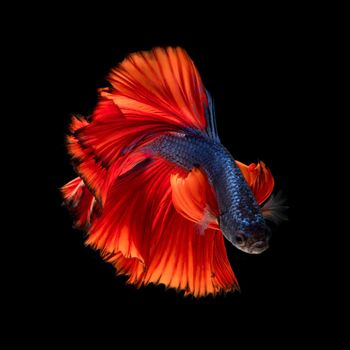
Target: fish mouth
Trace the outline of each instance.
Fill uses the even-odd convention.
[[[247,248],[248,252],[251,254],[259,254],[263,252],[268,249],[269,245],[267,241],[265,240],[261,241],[258,241],[254,243],[248,247]]]
[[[246,253],[251,254],[259,254],[263,252],[268,249],[269,245],[269,236],[264,235],[260,235],[260,237],[249,237],[247,238],[241,231],[237,231],[235,234],[229,237],[229,241],[238,249]]]
[[[234,246],[240,250],[246,253],[251,254],[260,254],[266,250],[267,250],[269,246],[268,241],[264,240],[260,240],[262,241],[258,241],[251,244],[242,245],[240,246],[235,244]]]

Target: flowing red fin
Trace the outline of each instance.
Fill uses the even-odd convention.
[[[71,134],[67,138],[68,150],[74,160],[76,171],[96,197],[102,204],[106,202],[109,186],[115,180],[116,176],[125,170],[118,167],[128,163],[128,169],[133,167],[134,153],[138,153],[138,158],[147,158],[147,155],[142,156],[141,149],[160,135],[170,132],[175,132],[188,127],[195,128],[202,131],[206,131],[206,115],[209,107],[207,95],[198,73],[192,61],[182,48],[169,48],[165,49],[157,48],[152,51],[133,54],[126,59],[110,73],[109,79],[114,88],[100,89],[100,99],[90,118],[91,122],[74,116],[71,127]]]
[[[145,264],[134,258],[126,258],[121,252],[109,256],[105,259],[115,266],[118,274],[125,274],[129,276],[128,282],[134,284],[138,287],[145,283],[163,284],[168,288],[185,291],[186,295],[191,294],[199,298],[210,294],[225,293],[239,289],[237,280],[234,275],[227,257],[226,250],[222,233],[208,228],[203,235],[198,234],[194,224],[180,215],[171,205],[167,210],[167,217],[161,225],[167,225],[168,229],[163,234],[153,248],[152,253]]]
[[[66,203],[76,203],[79,199],[81,197],[82,191],[82,187],[84,184],[82,180],[78,177],[76,177],[76,178],[72,180],[65,185],[60,189],[62,193],[63,198]]]
[[[69,127],[70,132],[73,133],[82,128],[88,125],[89,124],[87,120],[84,118],[80,116],[73,116],[71,120],[71,123]]]
[[[208,228],[203,235],[199,234],[195,223],[188,220],[178,213],[173,204],[170,180],[171,173],[179,173],[184,179],[187,175],[163,159],[156,158],[142,167],[133,169],[124,175],[119,177],[112,187],[104,207],[103,213],[94,222],[90,228],[86,243],[97,249],[101,250],[103,258],[112,263],[116,268],[118,273],[129,275],[129,282],[138,286],[149,283],[164,284],[169,287],[184,291],[197,297],[224,291],[230,291],[237,288],[237,283],[227,258],[221,231]]]
[[[98,104],[92,116],[92,122],[87,126],[77,132],[75,136],[83,149],[90,150],[94,155],[95,159],[101,160],[104,166],[107,168],[120,158],[143,147],[160,135],[175,130],[173,125],[169,125],[164,121],[154,121],[147,119],[147,115],[143,118],[137,118],[127,117],[121,114],[119,107],[110,100],[102,99]]]
[[[71,156],[75,164],[75,170],[84,182],[85,184],[101,203],[105,196],[103,190],[104,180],[106,176],[106,169],[103,165],[101,160],[98,159],[92,148],[83,146],[79,138],[80,133],[86,128],[88,128],[90,124],[85,120],[74,117],[73,116],[70,128],[71,134],[67,135],[67,146],[68,152]]]
[[[131,152],[125,152],[122,154],[121,149],[137,137],[140,127],[132,128],[132,125],[127,126],[130,131],[123,129],[124,122],[119,110],[111,101],[101,101],[94,112],[92,124],[82,118],[73,117],[70,129],[71,134],[67,135],[67,148],[75,164],[75,169],[84,182],[102,205],[106,200],[109,188],[117,176],[129,170],[138,163],[143,160],[148,156],[145,152],[138,152],[137,147]]]
[[[167,287],[174,288],[178,290],[185,290],[185,294],[191,294],[197,297],[205,296],[209,294],[232,291],[238,288],[238,284],[228,261],[221,231],[211,229],[207,229],[203,234],[199,234],[195,224],[188,220],[178,213],[169,201],[166,219],[161,221],[155,225],[155,229],[163,232],[157,244],[153,249],[150,258],[150,262],[144,277],[144,283],[164,284]]]
[[[120,65],[113,69],[108,78],[114,89],[110,92],[102,91],[101,95],[114,101],[128,118],[146,119],[171,125],[178,128],[193,128],[204,131],[206,126],[205,111],[208,105],[207,95],[199,74],[193,62],[184,50],[178,47],[174,48],[156,48],[151,51],[135,53],[126,58]]]
[[[132,284],[139,288],[142,284],[143,276],[145,271],[145,267],[144,263],[137,258],[126,258],[121,252],[117,252],[119,253],[102,255],[105,260],[113,265],[116,269],[116,275],[125,275],[129,276],[127,283]]]
[[[94,217],[98,215],[100,211],[100,207],[92,193],[88,189],[85,185],[83,181],[78,177],[71,181],[61,188],[61,190],[64,200],[64,202],[68,207],[74,216],[75,222],[75,226],[78,228],[84,228],[88,227],[91,223]]]
[[[219,214],[216,198],[214,190],[208,181],[206,174],[200,168],[193,168],[188,174],[186,178],[179,176],[179,174],[172,174],[170,181],[172,189],[172,200],[175,208],[183,217],[200,225],[205,225],[204,231],[207,227],[219,230],[218,218]]]
[[[274,179],[271,172],[269,168],[267,168],[265,164],[261,161],[257,164],[252,163],[248,166],[236,160],[236,163],[240,169],[248,184],[251,188],[255,196],[258,203],[261,204],[268,199],[272,192],[274,187]]]
[[[158,49],[149,52],[138,53],[130,56],[109,74],[109,79],[114,88],[100,90],[100,100],[92,116],[92,122],[87,126],[81,129],[75,136],[84,149],[90,149],[96,158],[102,161],[105,166],[109,166],[125,154],[141,148],[162,134],[177,131],[186,128],[195,128],[205,132],[206,124],[206,110],[208,106],[207,96],[199,75],[193,63],[184,50],[178,48]]]
[[[99,249],[104,253],[117,253],[119,250],[127,258],[137,258],[142,262],[146,257],[152,237],[151,227],[152,223],[152,217],[156,216],[158,207],[165,193],[170,192],[169,177],[169,166],[164,163],[161,159],[155,159],[150,163],[145,160],[116,179],[110,189],[110,192],[104,206],[103,214],[94,222],[89,231],[89,236],[86,243],[97,249]]]

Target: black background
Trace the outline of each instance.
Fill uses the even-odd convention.
[[[38,133],[35,144],[36,161],[30,165],[39,170],[34,172],[33,192],[36,200],[31,209],[38,221],[32,258],[34,265],[26,281],[19,282],[30,292],[23,298],[33,312],[43,311],[43,319],[54,319],[63,314],[66,321],[79,317],[89,322],[110,319],[117,325],[119,319],[144,320],[151,316],[166,323],[179,311],[183,321],[216,325],[224,324],[230,331],[231,323],[221,322],[225,316],[233,321],[247,319],[250,328],[262,328],[270,318],[277,325],[296,317],[305,324],[318,308],[313,289],[318,271],[307,247],[318,233],[310,227],[309,198],[313,190],[312,175],[305,171],[318,146],[310,140],[310,121],[317,118],[314,107],[318,102],[316,86],[320,83],[320,42],[324,37],[322,27],[302,15],[264,16],[246,17],[240,20],[238,15],[221,25],[210,23],[207,18],[199,18],[199,24],[192,22],[189,17],[159,22],[155,19],[139,23],[137,18],[109,20],[102,24],[81,14],[70,16],[66,14],[54,20],[45,19],[37,29],[29,35],[27,53],[32,70],[31,75],[36,84],[36,99],[29,104],[34,117],[30,126]],[[269,250],[259,256],[247,255],[227,244],[227,250],[231,264],[240,284],[241,292],[198,299],[186,298],[172,290],[165,291],[163,286],[136,287],[125,285],[126,278],[116,277],[114,269],[103,261],[96,252],[84,246],[83,233],[72,228],[72,220],[65,208],[61,206],[59,188],[75,176],[65,149],[64,136],[72,114],[90,115],[97,100],[97,88],[106,85],[105,77],[109,70],[131,52],[150,49],[156,46],[180,46],[186,49],[198,68],[206,87],[215,99],[219,133],[222,142],[238,160],[247,163],[263,160],[271,169],[276,181],[276,191],[281,190],[287,199],[289,220],[274,231]]]

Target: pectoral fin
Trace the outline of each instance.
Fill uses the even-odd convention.
[[[219,230],[218,218],[219,214],[218,207],[214,190],[209,182],[205,173],[200,168],[193,168],[185,178],[177,174],[173,174],[170,179],[172,190],[172,199],[175,209],[185,218],[200,225],[202,231],[204,232],[206,228],[210,228]]]

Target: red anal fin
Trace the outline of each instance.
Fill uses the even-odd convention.
[[[167,215],[164,223],[160,221],[155,227],[155,235],[163,230],[149,257],[144,263],[136,258],[128,258],[120,252],[104,257],[117,268],[117,274],[124,274],[129,276],[128,283],[132,283],[138,287],[151,283],[164,285],[168,288],[173,288],[179,291],[184,291],[186,295],[192,295],[196,297],[202,297],[211,294],[226,293],[239,289],[238,283],[229,263],[222,233],[208,228],[203,235],[198,234],[194,223],[186,219],[177,212],[169,201],[169,206],[164,209]],[[164,224],[168,228],[164,231]]]
[[[195,223],[188,220],[178,213],[170,203],[167,213],[166,225],[162,222],[155,227],[164,230],[157,244],[152,251],[150,258],[150,262],[143,278],[145,284],[151,283],[162,284],[169,288],[174,288],[178,290],[184,290],[186,294],[191,294],[197,297],[205,296],[209,294],[215,295],[218,293],[232,291],[238,288],[238,284],[228,261],[221,231],[214,230],[209,228],[203,234],[199,234]]]

